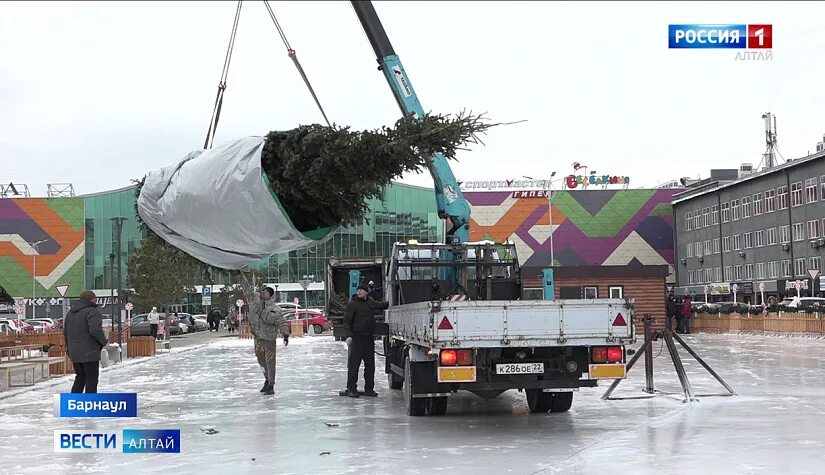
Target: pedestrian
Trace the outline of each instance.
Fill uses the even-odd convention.
[[[207,322],[209,327],[209,331],[211,332],[213,328],[213,313],[210,311],[207,315]]]
[[[690,334],[690,320],[692,313],[692,302],[690,297],[686,296],[682,304],[681,311],[681,333]]]
[[[164,323],[164,334],[163,332],[164,338],[162,339],[168,340],[170,339],[172,323],[176,320],[177,313],[175,312],[173,317],[173,312],[167,312]]]
[[[276,294],[271,287],[263,287],[260,292],[255,292],[250,284],[245,281],[244,286],[245,295],[249,304],[249,309],[247,317],[250,325],[250,330],[254,337],[254,347],[257,360],[265,377],[265,382],[260,391],[268,396],[274,394],[274,381],[276,373],[276,355],[277,339],[283,320],[282,311],[271,298]]]
[[[361,362],[364,362],[364,396],[377,397],[374,388],[375,356],[374,331],[376,323],[374,315],[376,310],[384,310],[388,308],[388,302],[380,302],[369,297],[369,288],[364,285],[359,285],[355,297],[347,305],[344,318],[343,328],[349,350],[348,363],[347,389],[338,393],[342,396],[358,397],[357,384]]]
[[[158,334],[159,314],[156,307],[152,307],[152,309],[148,316],[148,320],[150,325],[150,331],[152,336],[157,340]]]
[[[190,328],[189,332],[192,333],[196,332],[196,323],[194,317],[190,314],[188,319]]]
[[[676,318],[679,310],[679,306],[674,296],[670,294],[667,301],[666,308],[667,319],[666,322],[666,328],[671,331],[673,330],[673,323],[672,319]]]
[[[210,314],[212,318],[212,324],[210,327],[210,332],[213,327],[214,327],[214,331],[217,332],[219,331],[220,319],[221,316],[220,313],[217,309],[213,309]]]
[[[226,322],[229,333],[231,335],[237,327],[237,320],[234,314],[230,313],[227,317]]]
[[[98,308],[96,295],[92,291],[86,290],[80,293],[80,298],[72,302],[71,307],[64,321],[64,338],[67,354],[72,361],[76,376],[71,393],[97,393],[101,355],[102,350],[109,342],[103,332],[102,325],[102,316]]]

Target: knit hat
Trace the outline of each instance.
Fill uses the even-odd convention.
[[[363,289],[363,290],[368,292],[369,290],[367,286],[362,284],[357,287],[357,290]]]

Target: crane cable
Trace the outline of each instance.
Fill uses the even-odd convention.
[[[237,6],[233,25],[227,50],[224,64],[220,80],[218,85],[218,89],[212,115],[203,149],[211,148],[213,143],[220,116],[229,68],[233,51],[238,27],[242,4],[242,0],[239,0]]]
[[[323,108],[308,78],[297,57],[297,53],[291,46],[270,5],[268,0],[264,0],[264,3],[277,30],[287,50],[288,55],[292,60],[314,100],[322,115],[327,125],[331,127],[331,125]]]

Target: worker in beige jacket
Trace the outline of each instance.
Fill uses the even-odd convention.
[[[245,282],[244,289],[249,305],[248,321],[250,326],[250,330],[254,337],[255,354],[265,376],[265,382],[260,392],[269,395],[274,394],[274,382],[276,371],[276,344],[280,329],[284,322],[282,310],[278,307],[273,299],[275,292],[271,287],[263,287],[260,292],[255,292],[252,286]]]

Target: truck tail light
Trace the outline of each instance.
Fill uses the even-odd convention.
[[[608,362],[613,363],[618,363],[622,361],[623,351],[622,347],[607,347],[607,358]]]
[[[457,351],[450,349],[440,351],[440,359],[441,365],[455,365],[457,362]]]
[[[591,359],[593,363],[607,363],[607,347],[594,347],[591,351]]]
[[[456,365],[465,366],[471,366],[473,363],[473,350],[464,350],[446,349],[440,351],[440,362],[442,366],[452,366]]]
[[[614,347],[593,347],[591,350],[591,363],[618,363],[622,361],[624,350],[623,352],[623,347],[618,346]]]

